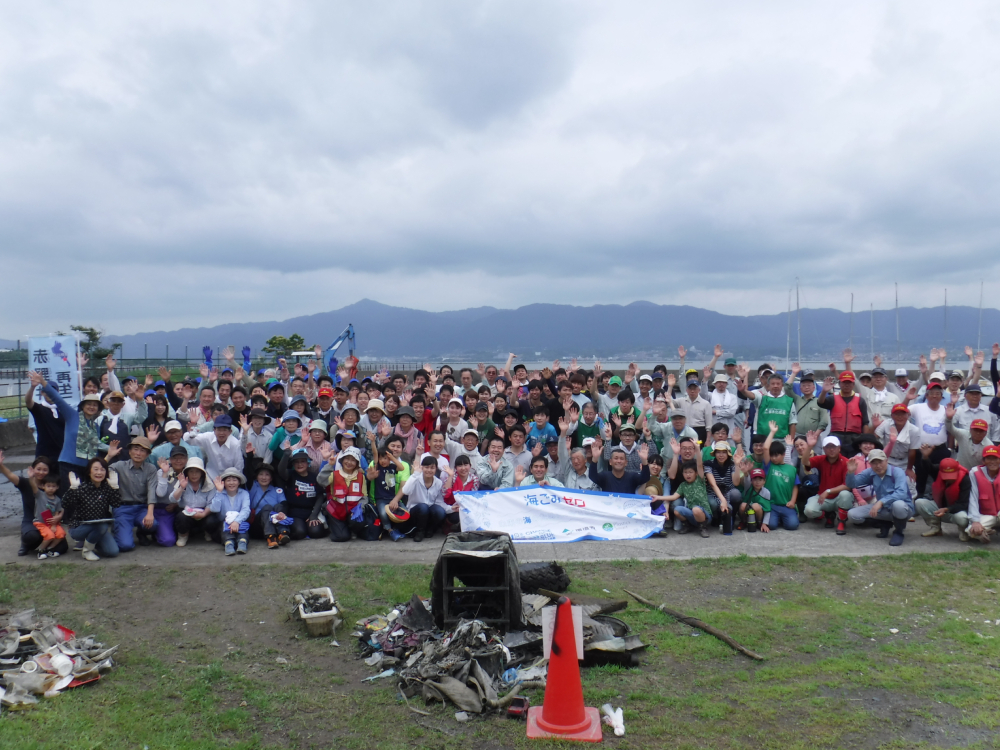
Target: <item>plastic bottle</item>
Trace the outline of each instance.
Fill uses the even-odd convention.
[[[747,515],[747,532],[757,532],[757,523],[756,518],[755,511],[752,506],[748,508]]]

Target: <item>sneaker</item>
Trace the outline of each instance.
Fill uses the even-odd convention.
[[[834,523],[834,515],[831,511],[825,514],[825,523],[824,528],[833,528],[835,524]]]
[[[41,551],[37,553],[37,559],[39,560],[43,560],[48,559],[48,555],[46,551]]]
[[[709,533],[707,527],[704,523],[699,526],[699,533],[702,538],[709,538]]]
[[[685,524],[685,525],[680,528],[677,532],[679,534],[685,534],[689,533],[691,529]]]
[[[150,546],[151,542],[149,536],[143,533],[137,533],[137,537],[136,541],[139,546]]]
[[[22,544],[19,548],[17,555],[22,557],[27,555],[29,551],[26,547]]]
[[[278,535],[278,541],[277,539],[279,545],[283,546],[287,544],[291,541],[288,532],[281,531]]]
[[[81,552],[84,550],[84,546],[85,542],[83,541],[78,541],[71,550],[77,552]]]
[[[55,550],[48,550],[47,553],[47,557],[51,558],[55,558],[60,556],[59,552]]]
[[[266,540],[268,549],[278,549],[279,545],[276,535],[268,535]]]
[[[225,556],[232,556],[236,554],[235,546],[232,541],[228,541],[225,545]]]
[[[883,539],[888,537],[893,525],[885,523],[881,528],[876,538]]]
[[[933,526],[921,534],[922,537],[931,537],[938,536],[943,534],[942,528],[939,526]]]
[[[205,533],[204,531],[204,538],[206,542],[213,542],[212,537],[210,533],[206,531]]]
[[[962,542],[966,542],[970,541],[971,537],[970,536],[965,529],[961,529],[959,533],[959,540]]]
[[[247,541],[242,539],[238,542],[237,551],[238,554],[247,554]]]
[[[419,530],[414,533],[414,538],[413,536],[414,542],[418,543],[423,541],[425,537],[425,533]]]
[[[395,542],[402,539],[406,536],[398,531],[394,529],[389,529],[388,531],[390,539]]]
[[[188,533],[178,534],[175,544],[179,547],[183,547],[188,543],[189,535]]]

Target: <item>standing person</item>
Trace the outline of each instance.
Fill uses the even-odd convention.
[[[789,433],[794,439],[798,418],[793,398],[784,392],[784,382],[780,375],[770,371],[766,379],[766,390],[746,390],[745,380],[741,382],[738,392],[739,396],[751,402],[756,408],[754,427],[755,434],[768,435],[768,424],[773,421],[779,428],[774,438],[781,440]]]
[[[969,536],[986,543],[990,541],[991,534],[997,529],[1000,516],[1000,446],[989,446],[983,449],[983,466],[975,467],[970,473],[972,477],[967,515],[969,524],[967,528]]]
[[[920,536],[927,537],[942,535],[942,523],[953,523],[958,527],[960,541],[969,541],[969,536],[967,532],[969,499],[971,491],[971,478],[968,470],[954,459],[946,458],[941,463],[937,477],[932,486],[932,499],[918,498],[915,502],[916,509],[929,528]]]
[[[55,474],[48,474],[37,483],[40,489],[35,495],[35,506],[34,527],[39,533],[42,539],[38,547],[38,552],[37,556],[39,560],[60,557],[60,552],[55,548],[65,539],[66,533],[61,523],[64,515],[61,498],[57,494],[59,486],[59,477]]]
[[[764,452],[768,457],[768,462],[763,468],[766,474],[765,487],[770,494],[770,512],[763,520],[762,531],[766,530],[765,526],[776,528],[782,527],[788,530],[796,530],[799,526],[798,514],[796,508],[799,479],[797,469],[793,466],[785,463],[785,443],[774,441],[779,425],[772,421],[769,425],[769,434],[764,446]]]
[[[853,371],[845,370],[839,374],[840,386],[840,394],[833,394],[833,377],[826,378],[818,400],[819,406],[830,411],[830,435],[838,438],[843,451],[847,457],[853,456],[855,451],[853,442],[856,436],[861,434],[870,423],[866,402],[854,391],[855,377]]]
[[[977,383],[972,383],[965,389],[963,402],[956,407],[956,412],[953,423],[956,428],[968,430],[973,422],[977,420],[983,420],[987,425],[987,437],[994,444],[1000,441],[1000,421],[982,402],[982,387]]]
[[[958,449],[956,458],[964,468],[970,469],[982,463],[983,448],[994,444],[988,437],[989,426],[985,419],[974,419],[967,429],[955,425],[957,419],[955,406],[948,404],[945,409],[947,431],[954,439]]]
[[[697,433],[699,445],[704,445],[708,437],[708,429],[714,422],[712,404],[701,396],[701,385],[695,377],[687,381],[686,388],[686,395],[678,400],[679,407],[685,414],[687,418],[687,424]]]
[[[890,464],[904,470],[910,481],[915,483],[916,476],[914,468],[918,449],[921,442],[920,432],[916,426],[909,421],[910,411],[906,404],[898,403],[892,407],[890,420],[883,421],[875,430],[875,435],[885,446],[884,451],[887,455]]]
[[[197,447],[204,451],[206,457],[205,466],[210,479],[217,477],[228,468],[235,468],[241,471],[244,467],[244,453],[239,440],[232,436],[232,421],[228,414],[221,414],[214,419],[212,432],[199,433],[190,431],[184,438],[185,442]]]
[[[70,536],[79,541],[83,541],[83,559],[96,562],[103,557],[116,557],[119,551],[112,530],[114,522],[113,513],[120,503],[120,496],[116,474],[108,466],[103,458],[95,457],[88,461],[79,479],[74,474],[68,478],[70,486],[63,498],[63,507],[70,529]]]
[[[36,386],[33,378],[32,383],[25,394],[25,405],[34,420],[36,435],[35,457],[45,456],[57,463],[62,450],[65,431],[65,422],[59,415],[58,409],[51,397],[43,392],[41,404],[35,401],[34,396]]]
[[[899,546],[903,544],[905,531],[908,519],[917,513],[911,498],[905,473],[899,468],[889,465],[885,453],[879,449],[873,449],[867,457],[871,467],[859,473],[855,473],[858,467],[858,461],[855,457],[848,461],[846,484],[851,490],[857,487],[872,486],[874,502],[867,505],[861,505],[851,509],[848,513],[850,520],[858,525],[872,518],[882,529],[877,538],[888,538],[890,529],[894,529],[889,546]]]
[[[795,362],[791,366],[791,372],[784,386],[785,394],[792,398],[796,409],[797,418],[796,435],[803,435],[813,431],[824,432],[829,425],[829,412],[819,406],[816,396],[815,385],[815,376],[812,370],[802,371],[798,386],[801,394],[795,393],[794,382],[796,376],[801,370],[799,363]]]
[[[901,402],[901,397],[888,390],[888,375],[882,367],[878,366],[871,371],[871,387],[857,383],[857,390],[867,403],[868,411],[874,427],[882,423],[891,419],[892,408]]]
[[[924,403],[909,404],[919,395],[913,386],[904,397],[904,405],[908,405],[912,421],[920,432],[920,450],[916,459],[915,474],[917,497],[926,497],[928,478],[932,481],[936,478],[939,464],[944,458],[951,457],[947,446],[946,411],[941,405],[943,393],[941,381],[933,380],[927,386]]]
[[[28,372],[32,387],[41,387],[43,394],[56,405],[59,414],[64,424],[63,446],[59,456],[59,471],[61,479],[61,491],[66,492],[69,474],[87,467],[90,459],[98,456],[100,452],[100,435],[96,421],[102,407],[101,399],[96,393],[84,395],[75,409],[61,398],[54,388],[37,372]]]
[[[734,434],[737,429],[741,429],[742,420],[739,416],[739,401],[734,390],[729,390],[730,380],[725,374],[716,374],[713,379],[711,392],[704,395],[711,405],[714,423],[726,424],[730,434]]]

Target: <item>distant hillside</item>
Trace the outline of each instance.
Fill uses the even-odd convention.
[[[743,358],[784,354],[788,329],[787,314],[741,317],[688,306],[657,305],[643,300],[627,305],[582,306],[534,304],[507,311],[489,307],[444,312],[426,312],[363,300],[341,309],[277,322],[229,323],[212,327],[121,336],[109,334],[108,339],[124,343],[124,357],[141,357],[146,345],[150,357],[162,357],[168,345],[172,356],[183,356],[185,345],[193,358],[203,346],[250,345],[256,352],[273,335],[301,334],[308,344],[328,345],[351,322],[357,331],[358,355],[383,358],[479,358],[514,351],[529,358],[539,351],[544,357],[632,356],[675,353],[679,344],[708,351],[716,342]],[[801,335],[803,358],[834,355],[847,345],[850,331],[850,314],[834,309],[805,309],[801,311]],[[944,310],[939,308],[900,308],[900,339],[903,353],[927,350],[945,343]],[[976,345],[979,310],[971,307],[948,307],[948,339],[951,361],[956,361],[964,344]],[[896,353],[896,319],[893,309],[874,312],[876,352]],[[854,317],[854,347],[862,355],[870,350],[871,315],[864,311]],[[990,309],[983,312],[983,349],[1000,336],[1000,310]],[[792,312],[792,354],[796,352],[796,320]]]

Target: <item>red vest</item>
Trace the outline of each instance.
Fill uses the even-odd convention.
[[[978,490],[980,515],[1000,516],[1000,475],[991,482],[985,466],[979,466],[972,470],[975,476]]]
[[[833,395],[834,405],[830,413],[830,431],[836,433],[853,433],[860,434],[863,428],[859,394],[855,394],[848,403],[841,395]]]

